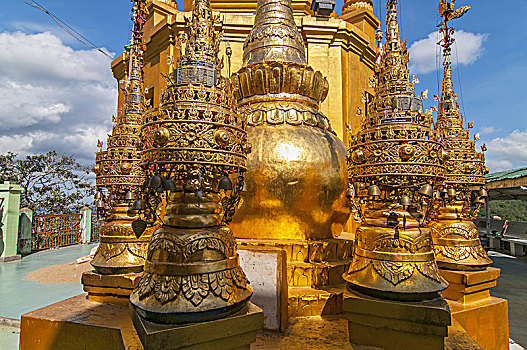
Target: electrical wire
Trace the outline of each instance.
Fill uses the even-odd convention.
[[[399,37],[402,38],[404,38],[403,23],[403,8],[402,4],[403,0],[399,0],[399,16],[398,14],[399,19],[400,35]]]
[[[378,0],[377,3],[377,17],[382,23],[381,14],[381,0]]]
[[[457,70],[458,80],[460,95],[461,105],[463,112],[463,124],[467,123],[468,126],[468,120],[466,117],[465,107],[464,105],[463,92],[461,83],[460,72],[459,58],[457,46],[457,42],[458,41],[454,40],[454,47],[455,45],[456,55],[456,66]],[[455,33],[454,35],[454,39],[455,39]]]
[[[113,57],[106,52],[102,49],[98,47],[92,42],[84,36],[69,25],[56,16],[46,9],[40,4],[33,0],[19,0],[22,2],[45,13],[54,20],[55,23],[71,36],[81,43],[103,54],[109,58],[113,60]]]
[[[437,96],[441,96],[440,79],[440,71],[439,73],[440,67],[440,58],[442,58],[442,51],[439,44],[441,39],[440,38],[440,33],[438,29],[436,32],[436,43],[435,47],[436,51],[436,68],[437,88]],[[439,24],[439,14],[437,14],[436,20]]]

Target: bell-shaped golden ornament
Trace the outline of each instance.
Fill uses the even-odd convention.
[[[189,33],[185,53],[178,60],[173,79],[168,79],[167,93],[163,94],[159,116],[147,120],[142,130],[145,141],[142,157],[144,164],[158,164],[157,174],[151,176],[148,186],[156,192],[170,190],[162,226],[154,232],[150,241],[143,276],[129,299],[137,314],[148,321],[166,324],[192,323],[217,319],[235,313],[244,307],[253,293],[239,264],[235,239],[226,224],[232,219],[243,184],[230,179],[236,172],[241,179],[246,165],[245,145],[247,141],[246,123],[235,109],[229,81],[220,75],[218,52],[219,33],[213,27],[214,19],[208,0],[196,0],[188,25]],[[174,184],[167,183],[169,175]],[[215,96],[213,103],[210,96]]]
[[[360,129],[350,142],[348,162],[350,177],[354,183],[361,183],[364,188],[369,185],[368,191],[358,191],[357,195],[364,203],[361,207],[362,217],[361,226],[357,229],[352,262],[343,276],[351,288],[377,297],[400,300],[422,300],[436,298],[448,285],[440,275],[434,257],[432,237],[430,231],[425,225],[427,212],[432,202],[437,180],[444,176],[443,153],[440,135],[432,130],[432,119],[423,112],[421,99],[415,96],[414,84],[409,81],[408,57],[404,45],[400,40],[397,19],[396,1],[388,1],[385,41],[376,77],[375,97],[370,106],[368,118],[364,118]],[[360,162],[352,155],[361,149],[364,155]],[[373,183],[382,183],[380,188]]]

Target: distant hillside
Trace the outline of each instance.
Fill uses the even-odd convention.
[[[490,202],[490,208],[491,216],[499,216],[502,220],[523,221],[527,221],[527,201],[515,200],[495,200]],[[485,217],[485,205],[480,209],[479,217]]]

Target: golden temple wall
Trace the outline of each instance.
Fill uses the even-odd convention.
[[[330,85],[328,97],[321,105],[322,112],[328,117],[338,137],[346,144],[348,137],[346,125],[357,131],[360,121],[357,115],[357,108],[364,110],[363,91],[373,92],[368,79],[372,77],[376,52],[375,39],[375,30],[378,25],[378,20],[369,10],[358,8],[347,12],[340,18],[331,17],[327,18],[310,16],[309,1],[292,1],[296,22],[306,41],[308,64],[326,76]],[[144,71],[145,85],[148,89],[147,99],[151,99],[151,106],[158,107],[161,93],[165,86],[165,80],[162,74],[168,74],[168,56],[178,57],[177,37],[185,30],[184,16],[189,14],[177,10],[175,2],[168,0],[152,0],[148,5],[150,16],[144,28],[145,41],[147,46]],[[254,12],[257,0],[233,1],[211,0],[212,8],[220,14],[223,22],[224,40],[221,49],[224,53],[227,41],[234,52],[231,59],[231,72],[235,72],[241,67],[243,44],[254,22]],[[115,59],[112,65],[113,75],[119,80],[124,78],[126,70],[126,56],[123,54]],[[123,94],[119,92],[119,110],[122,110]],[[185,9],[190,10],[191,0],[185,0]],[[227,57],[225,57],[225,65],[223,73],[227,75]]]

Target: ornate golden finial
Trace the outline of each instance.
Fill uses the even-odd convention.
[[[230,230],[225,224],[230,221],[239,202],[239,194],[245,187],[243,175],[246,166],[247,142],[246,123],[233,107],[234,103],[228,79],[221,76],[218,52],[220,34],[214,30],[212,13],[209,0],[196,0],[191,19],[187,23],[189,33],[185,52],[177,61],[174,77],[167,77],[167,86],[162,95],[159,115],[147,115],[142,128],[143,146],[142,161],[150,176],[144,196],[138,204],[145,204],[146,210],[142,212],[147,219],[156,216],[152,204],[160,203],[159,193],[165,193],[168,199],[163,224],[151,237],[143,275],[130,300],[139,315],[152,322],[173,324],[204,321],[224,317],[242,309],[253,293],[239,264],[235,241]]]
[[[424,225],[433,201],[433,194],[445,172],[443,164],[446,157],[439,134],[432,129],[432,117],[423,112],[422,100],[415,96],[414,84],[410,80],[406,44],[400,41],[397,17],[397,0],[388,0],[384,47],[376,73],[375,97],[358,133],[351,140],[349,150],[349,165],[350,181],[356,190],[357,206],[362,217],[361,225],[357,231],[353,258],[348,270],[344,275],[351,288],[380,297],[399,299],[422,299],[437,296],[447,285],[439,274],[434,258],[431,233]]]
[[[258,0],[254,26],[244,44],[243,61],[243,66],[266,62],[291,62],[303,65],[306,65],[305,52],[305,47],[303,39],[295,23],[291,6],[291,0]]]
[[[220,44],[223,38],[223,33],[215,30],[214,25],[220,21],[219,16],[214,16],[210,8],[210,0],[196,0],[194,6],[190,19],[185,17],[188,29],[188,33],[185,39],[186,44],[184,56],[188,59],[193,60],[211,61],[212,64],[218,65],[220,61],[218,57]]]
[[[100,229],[101,237],[98,249],[91,264],[99,273],[110,274],[138,272],[142,271],[149,237],[137,238],[131,228],[131,222],[135,219],[135,215],[129,212],[130,205],[144,181],[144,174],[140,166],[140,152],[138,147],[140,140],[140,130],[145,109],[142,71],[144,47],[142,40],[142,31],[146,16],[145,1],[134,1],[133,14],[133,30],[132,41],[128,56],[129,60],[128,75],[125,91],[125,110],[114,118],[115,125],[108,139],[107,151],[102,151],[102,142],[97,142],[101,150],[96,156],[96,183],[99,188],[96,198],[96,205],[99,212],[104,209],[107,221]],[[105,187],[108,193],[105,199],[101,189]]]
[[[481,187],[480,195],[486,196],[486,192],[483,188],[485,181],[486,168],[483,154],[475,151],[475,141],[470,140],[469,129],[473,127],[473,122],[469,123],[466,130],[463,126],[463,119],[459,111],[459,104],[453,86],[451,60],[451,47],[454,41],[454,29],[449,26],[449,21],[460,17],[469,10],[469,5],[456,10],[454,6],[455,1],[440,0],[439,11],[443,21],[439,32],[443,34],[443,39],[439,44],[443,47],[444,65],[441,96],[439,104],[436,128],[443,136],[445,147],[451,156],[446,163],[447,170],[444,187],[441,198],[436,202],[433,220],[430,225],[432,232],[437,263],[441,267],[460,270],[483,269],[489,266],[492,262],[481,245],[477,229],[471,220],[470,207],[470,198],[473,187]],[[479,211],[480,203],[474,214]],[[484,202],[480,198],[477,202]]]

